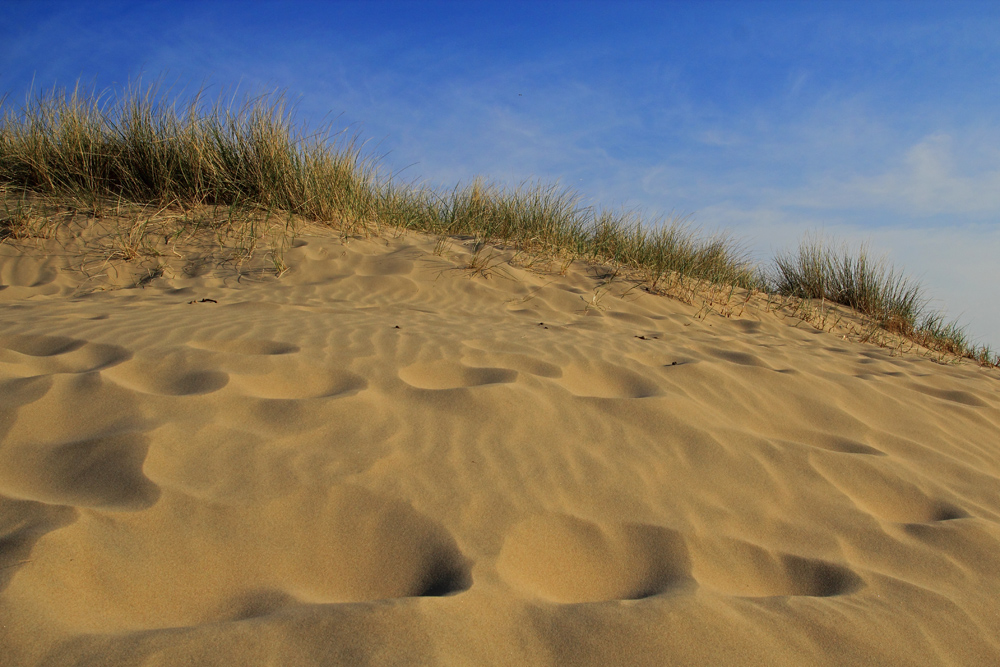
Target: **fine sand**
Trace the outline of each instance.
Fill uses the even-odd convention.
[[[71,253],[29,244],[0,246],[0,658],[3,665],[690,665],[997,664],[1000,660],[1000,373],[968,364],[952,365],[855,342],[753,309],[728,318],[601,278],[600,270],[577,263],[565,271],[531,271],[502,262],[503,253],[472,271],[470,243],[411,234],[348,240],[319,233],[301,235],[284,257],[291,269],[281,277],[197,264],[140,279],[99,263],[100,281],[82,274]],[[111,290],[113,278],[139,286]]]

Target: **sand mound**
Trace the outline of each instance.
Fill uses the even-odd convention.
[[[749,310],[741,318],[701,317],[694,306],[611,284],[582,264],[561,275],[530,272],[499,261],[486,271],[467,270],[470,247],[416,235],[364,240],[301,236],[285,258],[292,269],[280,279],[257,272],[167,271],[113,290],[73,271],[72,253],[0,245],[0,653],[10,665],[456,664],[993,664],[1000,658],[1000,375],[968,364],[951,366],[856,343]]]

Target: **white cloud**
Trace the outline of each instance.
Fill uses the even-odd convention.
[[[952,136],[943,133],[928,135],[909,149],[894,169],[873,178],[855,178],[846,189],[856,191],[868,204],[919,215],[986,213],[1000,214],[1000,160],[994,167],[975,171],[963,170],[955,150]]]
[[[950,217],[960,220],[1000,221],[1000,153],[993,148],[997,130],[986,132],[963,131],[956,140],[955,133],[935,133],[924,136],[915,144],[893,151],[884,149],[870,159],[881,164],[846,158],[834,169],[814,174],[805,185],[779,193],[776,205],[818,210],[865,210],[878,215],[906,216],[919,226],[922,219]]]

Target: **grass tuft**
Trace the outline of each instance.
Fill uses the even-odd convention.
[[[770,272],[754,264],[741,244],[728,235],[704,236],[680,217],[648,220],[636,211],[610,211],[582,205],[578,193],[553,185],[531,182],[508,188],[479,179],[444,192],[379,177],[376,159],[364,156],[356,137],[330,131],[329,125],[314,134],[296,123],[283,95],[268,95],[206,104],[200,92],[184,104],[164,98],[157,85],[142,87],[136,84],[114,91],[50,89],[14,108],[0,98],[0,242],[51,235],[57,225],[48,208],[83,209],[95,219],[111,213],[118,226],[106,258],[133,262],[156,254],[156,244],[149,241],[151,218],[114,215],[125,206],[158,211],[211,209],[212,213],[173,216],[172,239],[207,229],[221,245],[232,245],[231,260],[237,268],[261,251],[278,276],[289,270],[282,257],[299,219],[333,225],[346,235],[378,233],[383,227],[473,239],[473,270],[483,272],[491,267],[489,246],[503,245],[558,261],[564,271],[576,260],[606,263],[639,277],[646,289],[656,292],[680,289],[681,298],[692,304],[695,291],[708,285],[706,307],[731,317],[734,297],[741,311],[758,290],[777,295],[844,304],[872,318],[875,326],[932,348],[994,365],[999,361],[989,348],[972,345],[961,328],[926,310],[920,286],[862,247],[857,253],[818,241],[804,241],[796,254],[778,255]]]
[[[940,313],[928,310],[929,300],[920,284],[893,267],[884,256],[874,258],[865,244],[853,251],[845,245],[835,245],[821,238],[815,237],[803,240],[795,253],[779,254],[775,257],[769,287],[775,293],[807,300],[814,299],[845,305],[869,317],[876,328],[907,338],[932,350],[972,359],[986,366],[1000,366],[1000,357],[987,347],[974,345],[958,322],[947,322]]]

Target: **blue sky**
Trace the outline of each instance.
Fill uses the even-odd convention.
[[[16,104],[28,90],[84,82],[104,89],[142,76],[184,96],[207,84],[209,93],[285,90],[303,121],[359,131],[371,152],[383,155],[383,168],[409,178],[447,187],[481,174],[504,184],[539,178],[573,187],[591,204],[637,208],[656,215],[683,214],[707,231],[728,230],[762,260],[817,231],[853,243],[864,241],[923,282],[935,306],[960,319],[979,342],[1000,345],[1000,3],[828,2],[491,3],[371,2],[214,2],[46,3],[5,1],[0,24],[0,91]]]

